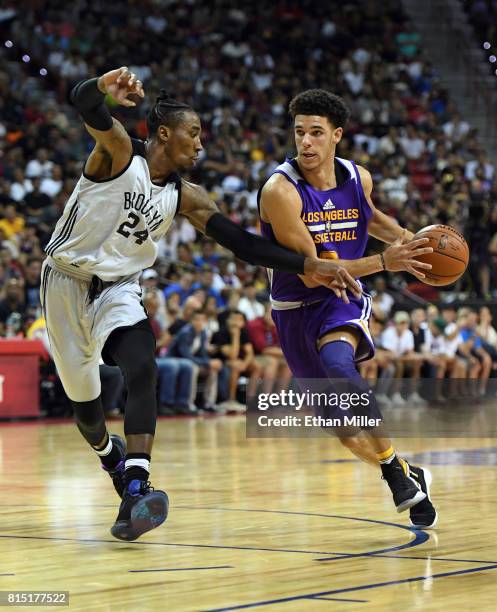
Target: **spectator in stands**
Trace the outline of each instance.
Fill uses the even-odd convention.
[[[489,376],[492,369],[492,361],[490,356],[483,346],[481,337],[477,334],[477,324],[478,320],[476,312],[469,308],[459,332],[461,340],[458,350],[466,358],[472,357],[478,360],[480,367],[477,372],[479,381],[477,389],[473,386],[472,390],[478,396],[483,397],[486,392],[486,388]],[[474,381],[477,379],[470,376]]]
[[[218,260],[218,264],[219,276],[221,277],[223,284],[223,288],[215,287],[220,291],[226,287],[237,289],[241,289],[242,285],[240,280],[236,273],[236,264],[232,261],[225,257],[223,257]]]
[[[164,416],[178,414],[192,415],[196,412],[192,405],[192,397],[195,393],[197,369],[189,359],[174,358],[163,351],[171,339],[168,332],[161,329],[157,316],[159,305],[158,290],[150,288],[145,294],[143,299],[149,321],[155,336],[157,346],[156,355],[156,361],[158,369],[158,384],[159,402],[158,413]]]
[[[40,305],[40,296],[41,270],[42,262],[37,258],[29,258],[24,270],[25,280],[24,286],[25,296],[25,302],[26,308],[35,309]]]
[[[212,344],[215,348],[214,355],[223,361],[230,371],[229,389],[228,400],[220,405],[228,410],[238,412],[245,412],[246,407],[237,401],[237,387],[240,376],[249,376],[249,381],[247,387],[247,396],[251,397],[255,395],[257,384],[261,369],[255,358],[254,349],[247,332],[245,316],[239,311],[230,311],[225,324],[212,338]]]
[[[479,323],[476,330],[478,335],[482,341],[482,346],[486,352],[490,355],[494,367],[497,362],[497,332],[492,325],[493,316],[488,306],[482,306],[479,310]]]
[[[271,316],[271,304],[267,302],[263,305],[264,311],[264,315],[256,318],[247,322],[247,330],[250,341],[254,348],[257,363],[260,365],[262,378],[262,391],[266,393],[272,393],[275,382],[278,382],[278,390],[284,390],[288,389],[292,375],[283,354],[278,338],[276,328]]]
[[[4,218],[0,220],[0,228],[6,240],[10,240],[16,237],[24,229],[25,223],[24,217],[17,213],[16,208],[12,203],[4,207]]]
[[[194,263],[197,267],[201,268],[205,266],[210,270],[211,269],[216,268],[220,257],[219,253],[216,252],[217,244],[213,241],[207,238],[207,239],[204,238],[201,243],[201,254],[194,257]]]
[[[194,278],[193,274],[189,272],[184,272],[181,276],[179,282],[170,285],[165,288],[163,293],[166,300],[170,294],[175,293],[179,294],[180,301],[180,305],[183,306],[187,298],[191,295]]]
[[[187,298],[183,306],[180,316],[178,316],[170,326],[168,330],[169,334],[173,337],[186,325],[191,322],[191,319],[195,311],[201,309],[203,303],[195,296],[191,295],[191,296]]]
[[[207,334],[206,330],[207,324],[207,318],[205,312],[201,309],[197,309],[192,313],[191,322],[183,326],[173,339],[169,347],[168,356],[181,358],[191,362],[197,366],[199,379],[204,380],[203,402],[202,406],[204,410],[217,412],[216,405],[218,390],[218,376],[221,372],[221,383],[225,383],[220,386],[220,399],[224,400],[226,374],[222,373],[223,363],[221,359],[209,356]]]
[[[26,311],[24,288],[24,279],[22,278],[12,278],[7,281],[5,288],[5,297],[0,302],[0,321],[6,325],[8,325],[8,320],[11,315],[15,313],[22,317]]]
[[[206,328],[208,340],[210,341],[213,334],[219,331],[218,311],[216,298],[214,296],[210,296],[206,298],[203,306],[203,310],[205,311],[207,319],[207,324]]]
[[[414,336],[412,332],[409,328],[410,318],[408,313],[404,311],[398,311],[394,316],[394,325],[386,328],[381,336],[381,343],[384,348],[393,354],[393,361],[396,369],[395,376],[395,380],[392,386],[392,400],[394,404],[402,406],[406,404],[406,400],[402,396],[399,382],[407,373],[409,376],[409,390],[408,403],[422,405],[426,404],[418,392],[418,386],[423,356],[415,352],[414,340]]]
[[[213,287],[214,272],[213,271],[209,264],[203,264],[200,274],[200,280],[192,285],[192,293],[201,288],[205,293],[204,300],[207,296],[211,296],[215,298],[217,302],[217,305],[219,308],[223,306],[223,300],[220,292]]]
[[[28,222],[35,223],[43,218],[52,201],[51,197],[41,190],[41,183],[42,179],[39,177],[34,177],[32,180],[32,188],[30,192],[26,194],[24,198],[26,218]],[[57,210],[56,215],[50,220],[52,224],[57,221],[62,211],[63,210]],[[64,206],[68,196],[64,193]]]
[[[395,301],[391,294],[386,291],[386,279],[382,276],[377,276],[374,280],[374,288],[371,292],[372,297],[373,311],[376,317],[386,321],[390,313]]]
[[[375,354],[372,359],[362,362],[358,366],[361,376],[366,379],[375,390],[375,395],[378,402],[382,407],[391,407],[392,402],[388,395],[395,372],[395,367],[393,363],[394,354],[390,351],[385,349],[381,343],[381,337],[385,326],[383,318],[379,319],[373,314],[369,322],[370,331],[375,347]]]
[[[154,294],[158,302],[158,306],[156,316],[158,322],[162,330],[166,329],[172,322],[168,318],[166,307],[166,301],[163,293],[159,288],[159,274],[155,269],[150,268],[143,271],[140,277],[140,284],[145,294],[149,291],[154,290]]]
[[[258,301],[256,296],[257,292],[254,281],[247,281],[244,285],[243,290],[243,294],[238,304],[238,310],[243,313],[247,321],[251,321],[264,316],[264,307],[262,303]]]

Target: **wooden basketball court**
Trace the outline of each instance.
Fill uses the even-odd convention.
[[[303,611],[338,610],[495,610],[497,598],[497,540],[495,533],[497,439],[397,440],[396,445],[413,463],[429,466],[434,476],[433,497],[439,510],[439,526],[435,532],[421,532],[408,527],[407,514],[396,514],[387,486],[373,469],[356,461],[335,439],[246,439],[244,417],[216,417],[201,419],[176,418],[159,420],[152,466],[153,485],[167,489],[172,507],[166,524],[132,544],[114,540],[108,531],[115,518],[119,501],[110,482],[72,423],[1,425],[0,434],[2,490],[0,591],[70,591],[70,610],[199,611],[258,609]],[[114,421],[110,431],[122,432],[122,422]]]

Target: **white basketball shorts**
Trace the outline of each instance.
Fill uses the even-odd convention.
[[[65,391],[69,399],[78,402],[90,401],[99,397],[101,389],[99,370],[99,363],[104,345],[111,332],[117,328],[131,326],[148,317],[141,301],[141,291],[137,275],[126,277],[106,288],[102,292],[92,303],[88,305],[87,298],[90,281],[78,279],[54,268],[50,261],[45,261],[42,268],[41,299],[52,355]]]

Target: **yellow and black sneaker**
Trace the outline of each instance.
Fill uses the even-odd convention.
[[[390,464],[381,464],[382,477],[387,483],[392,493],[397,512],[402,512],[421,502],[427,496],[420,488],[413,478],[407,476],[403,468],[396,457]]]
[[[435,527],[438,519],[436,510],[431,501],[430,494],[430,488],[432,481],[432,474],[428,469],[411,465],[406,462],[408,467],[409,477],[413,479],[421,491],[426,494],[425,498],[414,506],[410,508],[410,524],[417,529],[429,529]]]

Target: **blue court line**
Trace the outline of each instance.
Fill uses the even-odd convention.
[[[185,571],[201,570],[222,569],[230,569],[234,567],[229,565],[223,565],[219,566],[197,567],[184,568],[156,569],[131,570],[128,570],[129,573],[136,573],[157,572],[162,572]]]
[[[297,550],[221,545],[195,544],[152,542],[122,542],[106,539],[72,538],[41,536],[0,535],[0,538],[44,540],[95,543],[107,543],[144,546],[159,546],[237,550],[248,550],[266,552],[333,555],[332,557],[319,558],[320,561],[368,556],[402,550],[420,545],[429,540],[429,534],[411,527],[383,521],[339,515],[330,515],[318,513],[256,509],[245,509],[214,507],[190,506],[176,506],[176,508],[187,509],[199,509],[220,511],[268,513],[301,516],[311,516],[327,518],[335,518],[388,526],[405,530],[415,535],[414,539],[404,544],[387,548],[359,553],[345,553],[333,551],[329,552],[319,551]]]
[[[368,603],[369,601],[370,600],[350,599],[339,598],[325,597],[314,597],[311,599],[316,600],[337,601],[343,602],[358,603]]]
[[[33,536],[11,535],[0,535],[0,538],[9,539],[18,539],[39,540],[71,542],[94,543],[108,543],[124,545],[145,546],[156,546],[175,547],[198,548],[259,551],[266,552],[294,553],[307,554],[320,554],[333,555],[333,552],[328,552],[301,550],[279,549],[222,545],[194,544],[175,543],[159,542],[152,542],[134,541],[130,542],[120,541],[116,539],[106,539],[76,538],[49,536]],[[344,554],[339,553],[340,557]]]
[[[375,555],[397,551],[418,546],[422,544],[428,540],[430,536],[427,532],[412,527],[384,521],[339,515],[331,515],[318,513],[287,511],[256,509],[247,509],[216,507],[186,506],[176,506],[180,508],[240,512],[271,513],[288,515],[307,516],[342,519],[376,524],[399,528],[408,531],[416,537],[410,542],[396,546],[372,551],[368,551],[360,553],[344,553],[335,551],[328,554],[337,555],[334,557],[316,559],[320,561]]]
[[[292,601],[311,599],[324,596],[364,590],[414,582],[434,579],[458,575],[462,575],[495,569],[497,569],[497,564],[482,566],[475,568],[416,577],[409,578],[378,583],[374,583],[352,587],[295,596],[244,604],[221,608],[211,609],[204,612],[226,612],[236,610],[259,607],[281,603],[286,603]]]
[[[403,559],[432,561],[433,560],[438,561],[461,562],[472,563],[493,564],[497,564],[497,561],[484,560],[466,559],[445,558],[435,557],[428,556],[428,557],[415,556],[393,555],[373,554],[372,556],[383,558]]]

